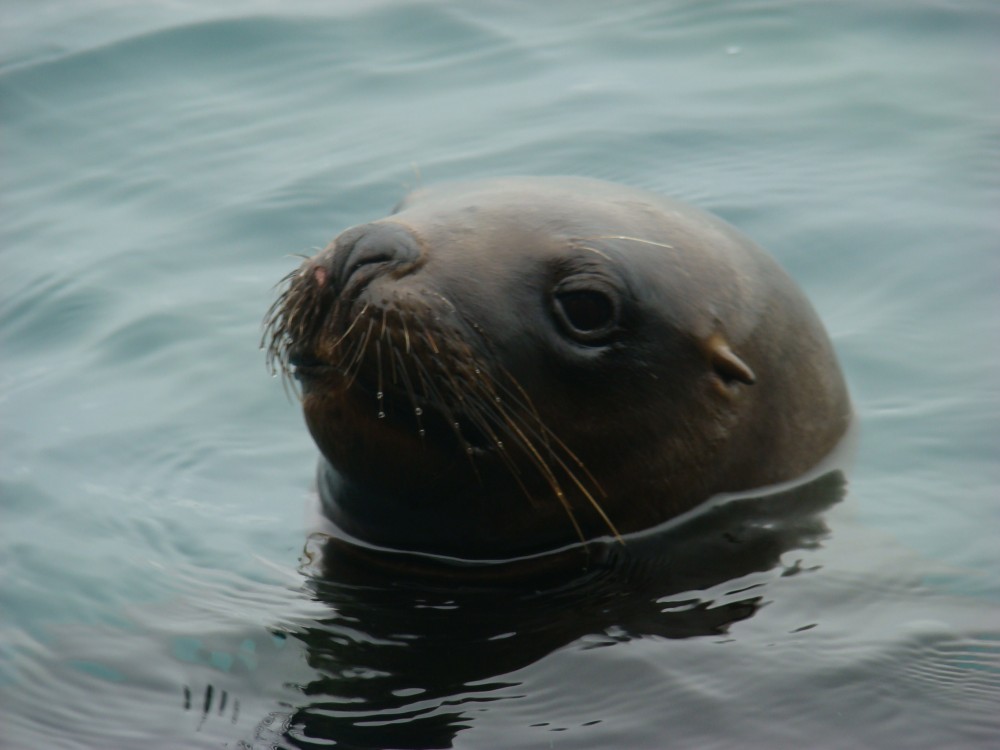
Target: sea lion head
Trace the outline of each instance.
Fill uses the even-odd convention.
[[[305,420],[326,462],[319,473],[324,510],[335,523],[364,540],[399,548],[475,558],[507,557],[646,528],[685,511],[714,493],[785,479],[822,456],[778,456],[778,472],[759,468],[773,444],[759,446],[761,461],[749,460],[739,441],[753,440],[761,431],[746,426],[776,401],[772,388],[758,389],[758,377],[775,372],[771,346],[761,345],[759,328],[775,316],[769,307],[800,303],[783,276],[762,286],[760,276],[781,272],[764,254],[720,220],[648,194],[584,179],[510,179],[416,191],[389,217],[348,229],[291,275],[265,326],[271,362],[300,382]]]

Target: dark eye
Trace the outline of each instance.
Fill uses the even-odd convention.
[[[605,292],[592,289],[558,290],[554,295],[554,306],[557,318],[569,335],[582,343],[591,344],[601,344],[613,332],[617,321],[618,313],[614,300]]]
[[[612,320],[614,313],[613,304],[607,296],[600,292],[592,291],[572,291],[558,294],[556,299],[567,321],[575,329],[582,332],[591,332],[607,326]]]

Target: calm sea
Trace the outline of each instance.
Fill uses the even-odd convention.
[[[1000,59],[1000,5],[988,0],[531,2],[6,0],[0,17],[0,748],[388,747],[539,748],[987,748],[1000,738]],[[808,523],[777,519],[797,529],[767,564],[649,593],[663,581],[575,582],[537,592],[422,588],[377,578],[333,587],[301,567],[316,452],[295,405],[268,374],[259,348],[260,322],[281,276],[347,226],[380,217],[417,183],[508,174],[578,174],[641,186],[714,210],[769,249],[802,284],[828,326],[851,386],[862,436],[842,499]]]

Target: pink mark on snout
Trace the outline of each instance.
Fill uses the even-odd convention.
[[[328,277],[328,270],[321,266],[314,266],[313,271],[314,277],[317,283],[320,287],[324,287],[326,285]]]

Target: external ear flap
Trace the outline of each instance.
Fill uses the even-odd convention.
[[[716,374],[726,382],[738,381],[748,385],[753,385],[756,381],[756,377],[751,368],[731,350],[725,338],[720,333],[715,333],[706,341],[706,352],[710,362]]]

